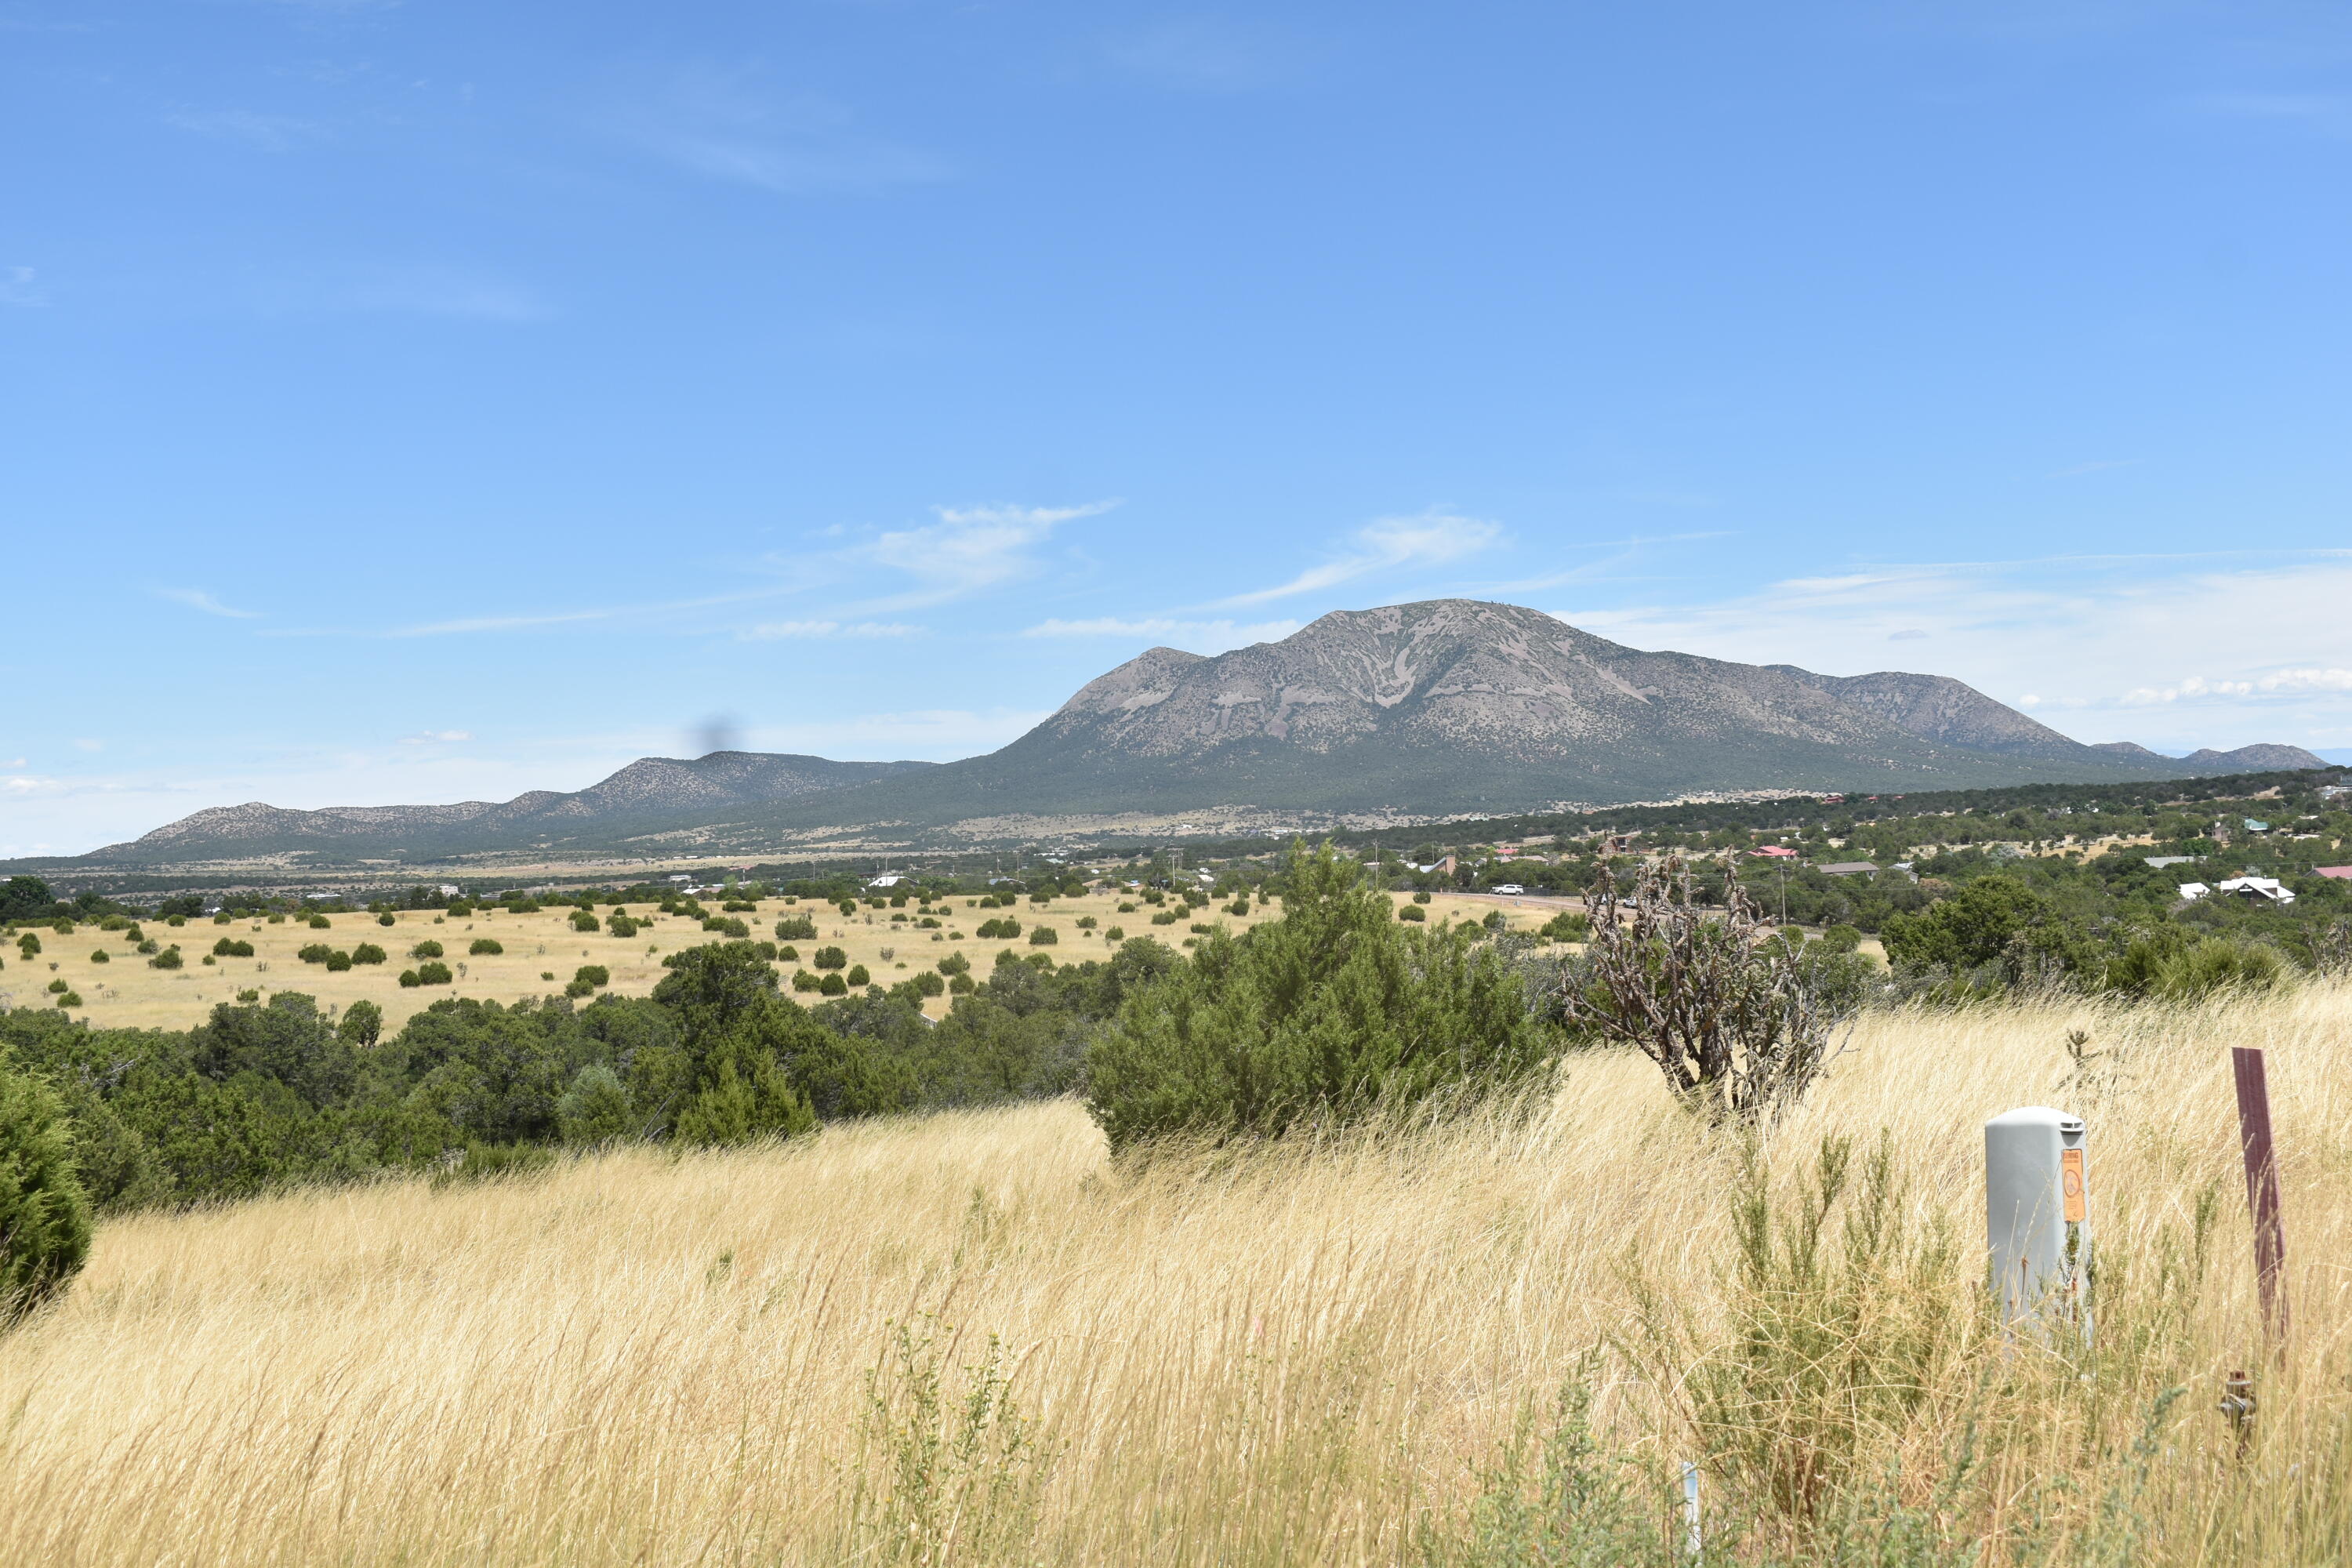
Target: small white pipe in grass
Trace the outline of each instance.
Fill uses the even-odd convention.
[[[1683,1468],[1683,1507],[1685,1527],[1685,1554],[1695,1563],[1702,1556],[1702,1539],[1699,1492],[1699,1468],[1695,1462],[1685,1461]]]

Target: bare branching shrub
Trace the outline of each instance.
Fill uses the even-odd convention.
[[[1689,867],[1677,856],[1639,868],[1628,894],[1605,869],[1589,900],[1592,927],[1583,962],[1566,969],[1558,996],[1564,1021],[1638,1048],[1658,1065],[1679,1099],[1711,1121],[1753,1124],[1769,1120],[1809,1088],[1828,1056],[1834,1015],[1801,964],[1796,944],[1782,940],[1735,878],[1727,883],[1720,910],[1698,904]]]

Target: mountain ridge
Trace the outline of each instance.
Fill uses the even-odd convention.
[[[2301,748],[2263,745],[2170,759],[2131,742],[2079,743],[1952,678],[1890,670],[1849,677],[1623,647],[1526,607],[1467,600],[1437,600],[1327,615],[1285,638],[1209,656],[1155,647],[1087,682],[1042,723],[995,752],[951,763],[843,763],[813,757],[722,751],[698,759],[641,758],[582,792],[530,792],[509,802],[291,810],[256,803],[208,809],[80,859],[104,864],[276,854],[401,857],[553,848],[672,852],[688,844],[746,853],[869,827],[903,838],[982,822],[1001,837],[1044,819],[1223,810],[1437,817],[1759,791],[1893,791],[2173,777],[2327,765]]]

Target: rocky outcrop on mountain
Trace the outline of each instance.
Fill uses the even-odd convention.
[[[2078,760],[2085,746],[1950,678],[1904,672],[1882,672],[1843,678],[1819,675],[1790,666],[1770,666],[1852,706],[1889,720],[1913,734],[1942,743],[2000,755]]]

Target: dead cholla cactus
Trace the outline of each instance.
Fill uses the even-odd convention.
[[[1678,1099],[1713,1121],[1756,1124],[1769,1120],[1810,1086],[1828,1057],[1833,1016],[1808,983],[1795,946],[1767,921],[1735,878],[1727,880],[1720,910],[1696,902],[1689,867],[1676,855],[1636,870],[1629,893],[1605,869],[1587,900],[1592,921],[1585,956],[1564,970],[1558,996],[1559,1012],[1568,1024],[1639,1048],[1660,1067]]]

